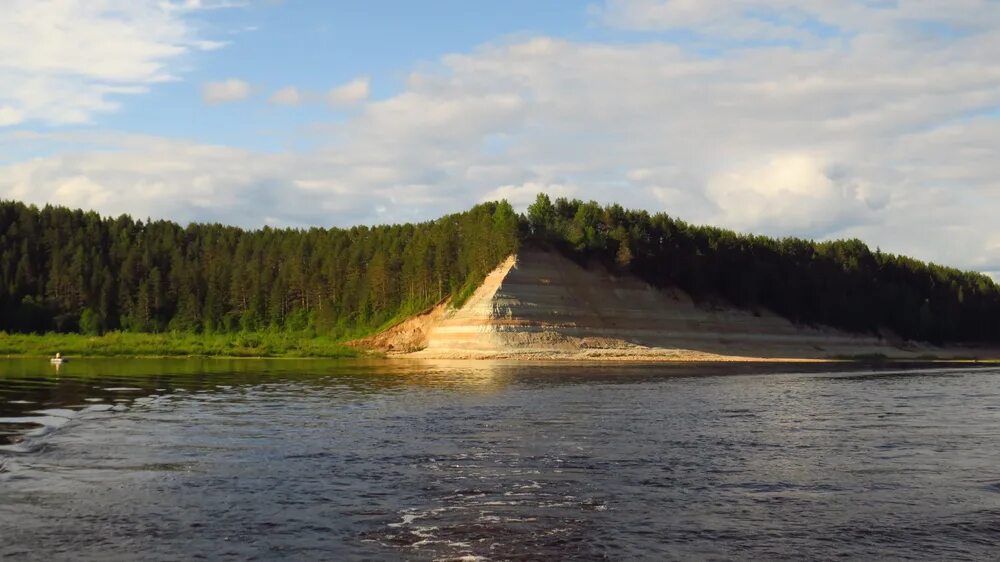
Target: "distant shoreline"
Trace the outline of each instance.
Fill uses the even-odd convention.
[[[535,367],[555,367],[578,366],[582,367],[645,366],[691,366],[706,365],[760,367],[771,365],[789,367],[845,367],[877,366],[881,368],[897,366],[902,368],[950,366],[966,367],[979,366],[986,367],[1000,365],[1000,359],[928,358],[919,359],[903,358],[837,358],[815,359],[791,358],[757,358],[737,357],[718,360],[704,359],[674,359],[624,358],[584,359],[572,357],[508,357],[469,358],[422,357],[405,354],[387,355],[372,353],[357,353],[353,355],[215,355],[191,354],[101,354],[75,353],[67,356],[69,365],[78,360],[206,360],[273,361],[301,360],[318,361],[342,360],[355,361],[416,362],[430,365],[449,364],[485,365],[490,364],[519,365]],[[0,354],[0,360],[46,360],[52,356],[44,354]]]
[[[395,352],[366,347],[359,342],[346,342],[328,337],[279,332],[216,334],[163,333],[157,334],[113,332],[98,336],[75,334],[0,334],[0,358],[11,359],[49,358],[60,352],[66,358],[123,358],[146,359],[187,358],[228,359],[373,359],[426,361],[513,362],[529,364],[693,364],[697,363],[812,364],[941,364],[999,364],[1000,358],[985,354],[993,350],[983,350],[984,356],[976,357],[956,352],[966,350],[941,349],[942,354],[904,357],[864,354],[852,356],[806,357],[757,356],[750,354],[726,355],[681,349],[615,348],[576,350],[510,350],[492,353],[458,352],[443,353],[426,350],[413,353]]]
[[[657,289],[632,276],[619,275],[596,263],[588,269],[554,252],[542,249],[526,249],[505,259],[460,306],[445,301],[369,337],[347,343],[360,350],[379,350],[393,357],[436,360],[492,360],[627,363],[881,363],[892,361],[965,361],[972,363],[1000,357],[1000,348],[971,345],[940,346],[906,340],[892,334],[853,333],[822,326],[797,324],[764,309],[749,311],[718,304],[706,307],[678,289]]]

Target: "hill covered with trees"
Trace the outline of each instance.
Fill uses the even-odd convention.
[[[342,337],[372,329],[396,317],[422,310],[447,296],[468,294],[497,263],[517,249],[518,217],[508,203],[489,203],[427,223],[372,227],[246,230],[215,224],[194,224],[184,227],[169,221],[141,222],[126,216],[105,218],[91,212],[48,206],[40,209],[14,202],[0,202],[0,329],[9,332],[81,332],[95,334],[113,330],[137,332],[218,332],[281,330],[308,331]]]
[[[821,242],[792,238],[779,239],[737,233],[716,227],[691,225],[663,214],[624,209],[619,205],[601,206],[596,203],[562,199],[553,201],[541,194],[527,212],[531,239],[553,245],[582,263],[596,258],[607,266],[633,274],[658,287],[675,286],[704,301],[720,300],[744,309],[766,308],[797,323],[830,326],[861,333],[891,332],[903,338],[940,344],[963,342],[994,343],[1000,341],[1000,288],[989,276],[926,263],[910,258],[872,250],[858,239]]]
[[[184,227],[170,221],[138,221],[126,216],[107,218],[94,213],[49,206],[40,208],[9,201],[0,202],[0,330],[11,333],[74,332],[96,334],[108,331],[206,333],[281,331],[343,337],[362,334],[398,318],[420,311],[451,295],[459,303],[501,261],[524,243],[558,250],[584,264],[597,261],[616,272],[634,274],[656,287],[678,286],[706,304],[721,303],[751,309],[769,309],[796,322],[870,333],[889,331],[909,339],[943,343],[1000,343],[1000,288],[989,277],[872,250],[859,240],[816,242],[793,238],[777,239],[688,224],[665,215],[540,195],[525,216],[516,214],[507,202],[485,204],[426,223],[374,227],[248,230],[215,224],[194,224]]]

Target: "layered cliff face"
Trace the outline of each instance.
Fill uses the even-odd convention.
[[[392,352],[411,352],[417,358],[662,359],[712,360],[731,359],[823,358],[872,354],[905,357],[926,350],[902,349],[880,339],[830,330],[799,327],[771,313],[718,308],[710,309],[697,304],[687,295],[677,290],[661,291],[631,276],[616,276],[598,266],[586,269],[555,253],[527,249],[501,263],[462,307],[456,310],[444,304],[365,342],[368,346]]]

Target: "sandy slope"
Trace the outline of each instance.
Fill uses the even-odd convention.
[[[953,356],[962,351],[937,349],[825,329],[797,326],[775,314],[723,308],[710,309],[696,304],[683,291],[660,291],[633,277],[617,277],[600,267],[585,269],[558,254],[528,249],[502,262],[459,310],[445,303],[358,344],[365,347],[415,357],[445,359],[490,358],[601,360],[767,360],[810,360],[844,356],[879,354],[895,358],[915,358],[929,354]]]

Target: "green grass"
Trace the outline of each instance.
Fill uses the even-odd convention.
[[[213,334],[169,333],[150,334],[142,333],[110,332],[101,336],[53,333],[41,334],[7,334],[0,332],[0,356],[50,356],[58,352],[70,357],[182,357],[189,356],[212,357],[312,357],[333,358],[356,357],[364,354],[344,345],[342,341],[327,337],[302,334],[265,332],[257,333]]]

